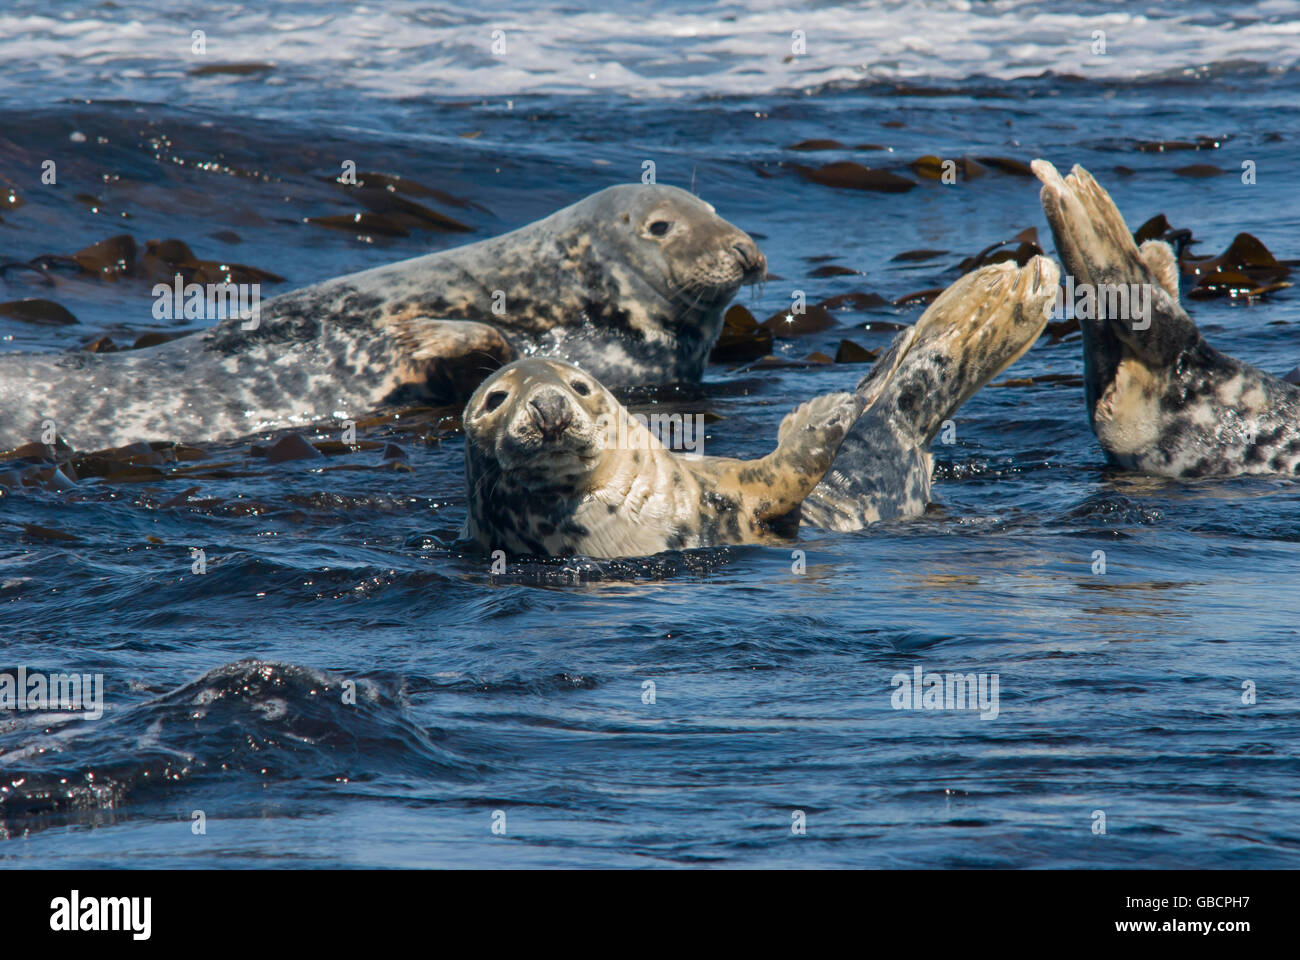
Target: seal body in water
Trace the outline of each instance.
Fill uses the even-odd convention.
[[[944,290],[912,327],[901,332],[850,397],[858,414],[831,467],[801,508],[803,523],[843,531],[860,529],[870,524],[920,515],[931,500],[933,459],[928,447],[943,425],[978,390],[1027,351],[1044,329],[1058,289],[1059,271],[1053,262],[1042,256],[1031,258],[1022,268],[1006,261],[966,274]]]
[[[0,449],[36,440],[49,420],[69,443],[84,450],[149,439],[211,441],[332,418],[355,417],[389,401],[460,402],[499,365],[521,355],[544,354],[578,364],[614,386],[653,385],[698,381],[722,323],[722,312],[741,285],[764,277],[766,261],[752,239],[690,193],[670,186],[637,184],[609,187],[528,226],[492,239],[348,275],[276,297],[260,305],[257,325],[233,316],[204,331],[149,349],[106,354],[0,355]]]
[[[643,556],[673,549],[782,540],[794,533],[802,511],[802,521],[845,530],[920,512],[928,501],[931,465],[927,446],[946,418],[988,380],[1026,351],[1044,327],[1059,278],[1053,263],[1036,257],[1026,268],[1003,263],[968,274],[941,295],[912,329],[904,332],[855,392],[824,395],[803,404],[782,421],[775,451],[756,461],[679,456],[668,450],[642,425],[628,421],[627,411],[586,371],[532,358],[504,367],[480,386],[464,410],[468,512],[462,536],[485,550],[539,556],[583,555],[601,558]]]
[[[1300,470],[1300,388],[1211,348],[1180,304],[1176,260],[1168,244],[1150,240],[1139,249],[1112,199],[1087,171],[1077,165],[1064,179],[1050,163],[1037,159],[1031,167],[1043,183],[1040,197],[1060,255],[1076,286],[1090,284],[1098,309],[1089,312],[1111,314],[1082,318],[1086,401],[1091,426],[1110,461],[1133,471],[1172,477],[1226,476],[1245,474],[1297,474]],[[1147,309],[1102,311],[1099,305],[1117,290],[1140,291]]]
[[[665,550],[777,540],[773,524],[790,514],[821,479],[853,417],[843,394],[820,397],[800,407],[782,423],[776,450],[759,460],[681,456],[669,450],[596,379],[576,366],[534,357],[507,365],[482,384],[464,409],[468,514],[461,536],[485,550],[536,556],[582,555],[605,558],[651,555]]]

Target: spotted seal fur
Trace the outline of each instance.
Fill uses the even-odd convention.
[[[757,460],[682,456],[671,451],[629,413],[597,379],[578,367],[547,359],[526,358],[503,368],[479,386],[464,410],[468,512],[461,537],[488,552],[502,550],[509,555],[617,557],[652,555],[666,550],[780,540],[779,519],[788,516],[821,479],[853,417],[844,394],[829,395],[804,404],[783,422],[775,451]]]
[[[1037,159],[1031,166],[1043,184],[1040,196],[1060,256],[1077,285],[1092,284],[1094,289],[1137,284],[1150,291],[1149,315],[1082,318],[1086,402],[1091,426],[1108,458],[1119,467],[1167,477],[1192,477],[1300,473],[1300,388],[1210,347],[1180,303],[1176,260],[1167,243],[1149,240],[1139,249],[1112,199],[1085,169],[1076,165],[1064,179],[1050,163]]]
[[[915,325],[901,332],[855,389],[851,401],[858,413],[829,471],[801,507],[803,523],[841,531],[858,530],[872,523],[921,515],[932,496],[933,457],[928,447],[945,422],[982,386],[1021,357],[1034,343],[1046,325],[1058,287],[1059,270],[1051,260],[1038,255],[1021,267],[1009,262],[987,266],[957,279],[929,306]]]
[[[503,550],[507,555],[625,557],[693,547],[786,540],[796,534],[798,521],[843,530],[921,512],[929,498],[932,460],[926,448],[943,422],[982,385],[1026,351],[1044,327],[1059,278],[1056,266],[1041,256],[1022,269],[1006,262],[963,276],[933,303],[914,327],[904,331],[853,393],[832,393],[808,401],[782,420],[776,450],[757,461],[681,457],[668,450],[642,425],[632,422],[619,446],[609,443],[611,423],[627,422],[627,412],[599,382],[579,368],[534,358],[510,364],[481,384],[464,411],[468,513],[461,536],[486,551]]]
[[[48,419],[68,442],[85,449],[151,439],[213,441],[325,419],[355,417],[389,401],[461,402],[489,372],[518,355],[548,355],[579,364],[613,386],[652,385],[698,381],[722,323],[722,312],[741,285],[763,278],[767,262],[751,237],[718,216],[713,207],[684,190],[664,185],[633,184],[609,187],[530,225],[494,238],[322,282],[263,302],[255,330],[233,316],[202,332],[151,348],[114,354],[0,355],[0,449],[36,439]]]

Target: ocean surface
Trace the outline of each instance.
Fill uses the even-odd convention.
[[[1079,335],[1048,336],[957,413],[954,444],[937,444],[936,502],[924,518],[846,535],[806,529],[797,545],[702,550],[629,561],[512,562],[502,573],[451,546],[464,514],[462,439],[448,410],[362,425],[363,450],[274,465],[251,450],[276,436],[206,447],[190,461],[82,477],[67,490],[0,485],[0,671],[103,674],[103,716],[0,711],[0,864],[9,867],[1300,867],[1300,486],[1282,479],[1173,482],[1110,470],[1086,423]],[[284,277],[263,295],[511,230],[656,163],[657,181],[690,188],[759,240],[774,278],[738,298],[760,320],[788,307],[797,288],[812,302],[850,292],[878,293],[884,305],[834,312],[836,326],[775,343],[778,357],[835,356],[843,339],[874,350],[924,309],[907,296],[952,282],[962,260],[1033,227],[1052,254],[1035,182],[1004,163],[946,185],[909,166],[923,155],[1082,163],[1109,189],[1133,228],[1161,212],[1207,256],[1248,231],[1281,259],[1300,259],[1300,3],[702,2],[365,3],[6,0],[0,7],[0,198],[0,302],[35,296],[60,303],[77,323],[34,323],[0,315],[0,349],[59,351],[189,327],[152,318],[149,279],[79,274],[58,260],[115,235],[185,241],[197,258],[248,265]],[[755,457],[772,447],[780,417],[802,399],[855,384],[865,365],[710,366],[703,389],[658,401],[710,417],[705,453]],[[1292,287],[1259,297],[1186,300],[1211,344],[1280,375],[1300,364],[1300,296]],[[333,181],[346,161],[443,192],[421,202],[472,230],[364,233],[306,221],[357,211]],[[969,710],[895,709],[895,676],[936,673],[997,675],[997,717]],[[809,181],[795,168],[848,160],[916,180],[904,194],[838,189]],[[818,138],[841,147],[789,150]]]

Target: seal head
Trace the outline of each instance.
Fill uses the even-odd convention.
[[[460,302],[403,304],[399,295],[394,297],[395,316],[412,309],[425,316],[454,317],[490,323],[503,332],[519,354],[547,356],[584,367],[610,387],[698,382],[721,329],[723,312],[741,286],[764,279],[767,261],[750,236],[718,216],[713,207],[686,191],[671,186],[635,184],[610,187],[529,227],[494,240],[469,263],[459,264],[476,282]],[[499,291],[495,300],[483,292]]]
[[[604,386],[579,368],[555,362],[527,360],[512,364],[479,387],[466,406],[462,421],[471,450],[510,474],[513,481],[530,485],[535,489],[563,494],[576,491],[599,466],[605,446],[601,418],[618,406]]]

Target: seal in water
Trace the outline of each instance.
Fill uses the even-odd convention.
[[[670,186],[635,184],[610,187],[541,220],[502,236],[337,278],[273,298],[260,306],[256,323],[233,316],[204,331],[138,352],[0,355],[0,449],[36,439],[48,420],[69,443],[86,450],[146,439],[213,441],[326,419],[356,417],[387,402],[460,402],[499,365],[523,354],[549,355],[579,364],[613,386],[697,382],[722,325],[722,312],[742,284],[763,279],[767,262],[752,239],[690,193]]]
[[[1046,325],[1058,289],[1059,270],[1051,260],[1037,255],[1020,268],[1010,261],[988,266],[960,277],[931,304],[914,326],[902,331],[856,388],[851,401],[860,412],[823,480],[802,504],[802,522],[839,531],[858,530],[872,523],[921,515],[930,499],[933,459],[928,447],[943,425],[980,388],[1029,350]]]
[[[479,387],[464,410],[468,515],[461,535],[485,550],[539,556],[629,557],[710,545],[781,541],[794,533],[802,509],[802,521],[843,530],[857,529],[872,521],[920,513],[929,497],[932,460],[925,449],[946,418],[988,380],[1025,352],[1045,326],[1059,277],[1055,264],[1039,256],[1023,269],[1007,262],[982,269],[957,280],[893,346],[853,393],[831,393],[803,404],[781,422],[776,450],[757,461],[677,456],[628,413],[599,382],[582,369],[533,358],[506,366]]]
[[[663,551],[726,544],[777,541],[777,521],[791,513],[820,480],[853,418],[846,394],[825,395],[801,406],[782,423],[775,451],[755,461],[676,455],[625,409],[601,383],[581,368],[551,360],[530,357],[502,368],[480,386],[464,409],[468,514],[461,536],[486,550],[537,556],[583,555],[604,558],[652,555]]]
[[[1178,272],[1172,249],[1161,241],[1148,241],[1138,248],[1113,200],[1086,170],[1076,165],[1065,179],[1047,161],[1035,160],[1031,167],[1043,184],[1040,197],[1060,255],[1076,286],[1089,285],[1097,308],[1080,318],[1084,351],[1085,393],[1091,426],[1109,460],[1126,469],[1170,477],[1231,476],[1245,474],[1295,474],[1300,472],[1300,388],[1211,348],[1179,303]],[[1131,308],[1135,299],[1146,306],[1140,312]],[[1117,303],[1121,309],[1103,309],[1103,303]],[[1122,291],[1127,291],[1128,309],[1123,309]]]

